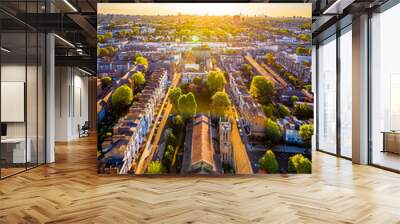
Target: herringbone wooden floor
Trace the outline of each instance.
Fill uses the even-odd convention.
[[[0,181],[0,223],[179,223],[356,223],[400,223],[400,175],[367,166],[352,165],[349,161],[340,159],[321,153],[314,153],[313,158],[313,175],[295,175],[289,176],[275,175],[251,177],[219,178],[193,177],[189,178],[165,177],[160,178],[103,176],[96,175],[95,160],[95,138],[88,138],[81,141],[57,145],[57,160],[55,164],[40,167],[10,178]]]

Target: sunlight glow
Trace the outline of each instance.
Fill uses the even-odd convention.
[[[262,16],[266,15],[274,17],[285,17],[300,16],[310,18],[311,16],[311,3],[171,3],[165,4],[167,3],[98,3],[98,13],[107,14],[151,15],[175,15],[180,13],[184,15],[211,15],[209,16],[237,15],[241,14],[244,16]]]

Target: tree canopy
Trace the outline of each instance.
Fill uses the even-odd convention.
[[[306,158],[301,154],[297,154],[289,158],[288,168],[288,172],[291,173],[311,173],[312,169],[312,165],[310,160],[307,158]]]
[[[296,37],[303,41],[310,41],[311,39],[311,35],[307,33],[304,33],[299,35]]]
[[[272,82],[265,77],[263,76],[254,76],[251,83],[250,88],[250,94],[259,101],[260,104],[266,105],[269,103],[271,103],[275,92],[274,86]]]
[[[178,100],[181,95],[182,95],[182,91],[181,88],[177,87],[176,88],[172,88],[169,92],[169,99],[171,102],[173,106],[173,107],[177,108],[178,104]]]
[[[112,95],[112,108],[118,115],[118,113],[122,113],[131,103],[133,99],[133,93],[132,89],[125,84],[117,88]]]
[[[174,131],[177,131],[184,127],[184,121],[182,117],[183,116],[177,115],[176,115],[174,119],[174,124],[173,122],[174,127]]]
[[[267,53],[265,57],[267,62],[267,64],[272,65],[276,64],[275,63],[275,56],[274,58],[273,54],[269,53]]]
[[[240,70],[245,77],[249,78],[251,77],[253,73],[252,71],[252,67],[248,64],[242,64],[242,67],[241,65]]]
[[[218,92],[216,91],[221,91],[223,90],[226,83],[226,81],[223,72],[219,70],[214,70],[216,71],[210,71],[207,76],[207,86],[210,92],[213,93]]]
[[[135,87],[136,86],[143,85],[144,84],[146,80],[144,74],[142,72],[138,71],[134,73],[131,78]]]
[[[190,92],[189,93],[181,95],[178,100],[178,108],[179,112],[184,118],[188,118],[192,117],[196,114],[197,106],[196,100],[194,94]]]
[[[297,103],[294,108],[293,113],[298,119],[302,120],[306,120],[312,118],[313,118],[314,114],[313,113],[313,109],[308,105],[304,103]]]
[[[146,173],[149,174],[161,174],[165,173],[165,169],[162,165],[160,161],[151,161],[148,166]]]
[[[296,54],[299,55],[303,56],[307,56],[311,55],[311,50],[312,52],[311,48],[307,48],[307,49],[303,47],[297,47],[296,50]]]
[[[112,57],[117,50],[117,49],[111,46],[107,46],[106,48],[102,48],[98,47],[97,52],[98,56],[101,57]]]
[[[145,57],[141,56],[137,56],[135,60],[135,64],[138,65],[143,65],[145,68],[146,71],[148,68],[148,61]]]
[[[103,34],[97,34],[97,39],[99,43],[105,43],[106,40],[112,38],[112,33],[110,32]]]
[[[273,104],[271,103],[267,105],[262,105],[262,109],[265,115],[269,118],[273,120],[275,120],[280,116],[279,113],[278,108]]]
[[[313,125],[311,124],[305,124],[301,126],[300,125],[299,134],[301,137],[304,144],[308,147],[312,146],[311,145],[311,141],[313,133]]]
[[[221,116],[225,116],[226,114],[229,110],[231,106],[231,102],[226,92],[218,91],[211,97],[211,109],[214,115]]]
[[[282,118],[290,115],[290,110],[285,106],[286,105],[280,104],[278,106],[278,112],[280,116],[281,118],[282,116]]]
[[[297,96],[293,95],[292,97],[291,95],[290,101],[293,103],[297,102],[299,99]]]
[[[264,170],[268,173],[275,173],[279,172],[279,166],[274,153],[272,150],[267,150],[264,156],[259,159],[259,164],[260,168]]]
[[[265,123],[265,136],[268,141],[270,141],[271,144],[278,144],[282,136],[280,129],[277,123],[270,119],[267,119]]]
[[[196,76],[195,78],[194,76],[193,83],[198,86],[201,85],[203,81],[201,77],[200,76]]]
[[[101,78],[101,84],[102,88],[104,88],[110,85],[111,85],[112,81],[112,78],[108,76]]]

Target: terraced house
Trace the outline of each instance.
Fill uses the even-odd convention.
[[[259,104],[251,97],[245,84],[242,78],[238,72],[228,72],[230,92],[235,103],[243,119],[242,120],[245,125],[248,129],[249,135],[258,136],[262,136],[264,133],[264,123],[266,119],[265,115],[262,111]]]
[[[140,95],[139,101],[133,103],[128,112],[124,117],[120,118],[116,125],[114,126],[113,131],[112,143],[114,147],[118,148],[118,152],[123,152],[124,162],[119,172],[122,174],[127,173],[131,168],[133,163],[137,158],[140,147],[145,141],[154,120],[155,110],[164,97],[167,87],[168,76],[166,70],[161,69],[153,72],[150,77]]]

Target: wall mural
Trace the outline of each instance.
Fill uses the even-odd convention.
[[[311,86],[311,4],[243,3],[98,3],[97,47],[98,89],[98,172],[116,174],[230,175],[235,174],[311,173],[311,141],[313,133],[313,96]]]

